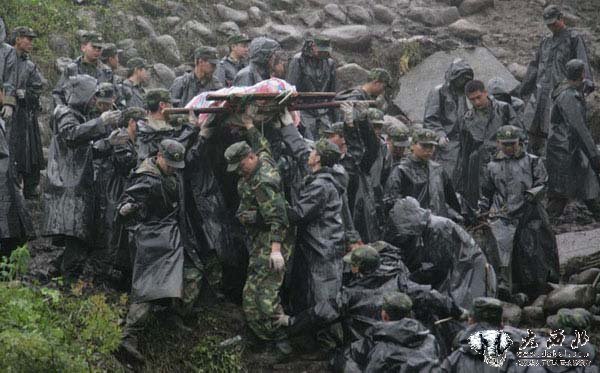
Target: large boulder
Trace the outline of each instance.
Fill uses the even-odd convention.
[[[513,75],[517,80],[522,81],[525,76],[528,67],[517,63],[512,63],[507,66],[508,69]]]
[[[368,24],[372,23],[373,16],[367,8],[363,6],[353,5],[349,5],[347,8],[347,14],[350,19],[356,23],[361,24]]]
[[[256,6],[251,6],[248,10],[249,19],[255,24],[260,24],[264,23],[264,19],[262,10]]]
[[[600,274],[600,268],[591,268],[581,272],[577,274],[572,275],[569,279],[569,283],[576,284],[593,284]]]
[[[459,10],[461,15],[469,15],[477,13],[494,6],[494,0],[465,0],[460,3]]]
[[[340,5],[335,4],[331,3],[333,4],[327,4],[323,9],[326,14],[331,17],[337,21],[341,23],[345,23],[347,19],[347,17],[345,13],[339,6]]]
[[[140,31],[146,36],[150,37],[154,37],[156,36],[156,32],[153,26],[150,21],[146,18],[141,16],[136,16],[135,19],[135,24]]]
[[[393,11],[389,8],[383,5],[374,5],[372,9],[375,19],[380,22],[386,24],[392,24],[395,18],[395,15]]]
[[[475,41],[480,39],[484,35],[485,31],[482,27],[477,24],[471,22],[464,19],[459,19],[459,20],[451,24],[448,28],[451,34],[462,39],[469,41]]]
[[[344,90],[360,85],[364,84],[367,80],[369,71],[365,69],[359,65],[355,63],[349,63],[337,68],[336,72],[337,86],[337,90],[340,91]]]
[[[420,7],[411,7],[407,15],[408,18],[412,20],[428,26],[445,26],[451,24],[461,18],[457,7],[432,8]]]
[[[343,26],[326,29],[322,31],[323,35],[331,39],[333,46],[344,50],[359,52],[367,52],[370,48],[372,36],[368,27],[363,25],[349,25],[347,26]]]
[[[184,24],[182,29],[186,37],[190,40],[194,40],[199,37],[200,38],[206,38],[212,36],[212,31],[206,26],[200,22],[195,20],[190,20]]]
[[[71,51],[69,40],[61,35],[53,34],[48,36],[48,46],[56,55],[61,56],[69,55]]]
[[[244,25],[248,22],[249,18],[247,11],[242,11],[230,8],[226,6],[218,3],[215,7],[219,16],[226,21],[231,21],[236,23],[240,25]]]
[[[568,284],[570,285],[561,286],[551,292],[548,296],[544,303],[544,309],[547,314],[552,314],[563,308],[588,308],[594,304],[596,297],[595,289],[590,285],[578,285]]]
[[[176,76],[174,72],[167,66],[161,63],[154,64],[152,69],[153,73],[151,77],[154,83],[155,87],[162,87],[169,88],[172,84]]]
[[[514,89],[519,83],[497,58],[486,48],[479,47],[472,49],[458,49],[447,52],[443,51],[434,53],[409,71],[399,79],[399,91],[393,102],[414,121],[422,122],[425,102],[430,91],[438,85],[444,83],[444,74],[454,59],[461,58],[465,60],[473,67],[476,77],[484,82],[496,76],[503,78],[510,90]]]
[[[319,11],[314,11],[312,12],[304,12],[300,14],[299,13],[299,17],[306,26],[310,28],[319,28],[321,27],[323,22],[322,21],[321,12]]]
[[[510,303],[503,302],[503,311],[502,318],[505,325],[518,326],[521,320],[522,311],[520,307],[514,304]]]
[[[164,62],[173,65],[181,63],[181,55],[179,49],[175,40],[171,35],[165,34],[151,39],[151,44],[154,46],[156,55]]]
[[[298,46],[302,40],[302,34],[295,26],[289,25],[270,24],[268,28],[270,32],[269,35],[274,39],[279,42],[283,49],[292,49],[298,47]]]
[[[240,29],[238,25],[234,22],[230,21],[226,21],[219,24],[218,28],[217,26],[217,31],[222,34],[223,34],[228,37],[229,36],[233,35],[238,34],[240,33]]]

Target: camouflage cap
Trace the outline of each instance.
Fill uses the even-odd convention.
[[[13,29],[13,33],[14,37],[29,37],[33,38],[37,37],[37,33],[36,35],[32,28],[23,26],[20,26]]]
[[[524,133],[521,129],[515,126],[510,125],[506,125],[499,128],[496,134],[496,140],[502,143],[513,143],[523,138]]]
[[[216,48],[207,46],[201,46],[194,51],[194,56],[195,60],[201,59],[207,61],[212,64],[216,64],[215,65],[219,63],[219,59],[218,57]]]
[[[488,322],[496,325],[501,323],[502,319],[503,309],[502,302],[496,298],[486,297],[478,297],[473,300],[471,313],[472,317],[481,322]]]
[[[379,81],[383,82],[387,85],[385,86],[391,87],[392,81],[391,75],[390,74],[387,70],[380,68],[375,68],[370,71],[368,75],[368,81]]]
[[[166,139],[161,141],[159,147],[159,151],[162,155],[168,165],[174,168],[181,169],[185,167],[185,148],[182,144],[177,141],[170,139]]]
[[[413,143],[425,144],[438,145],[438,136],[434,131],[427,129],[418,129],[420,130],[416,130],[413,134]]]
[[[558,321],[558,325],[563,328],[568,328],[576,330],[585,330],[590,328],[592,320],[592,314],[585,309],[581,308],[570,309],[562,308],[557,313]]]
[[[140,120],[145,120],[147,117],[146,111],[144,109],[137,107],[131,107],[124,110],[121,115],[122,122],[122,126],[127,126],[130,120],[133,119],[137,121]]]
[[[115,89],[113,84],[106,82],[102,82],[98,87],[95,94],[96,100],[98,102],[110,103],[114,102],[115,96]]]
[[[543,18],[546,25],[552,24],[558,20],[562,15],[562,13],[559,7],[555,5],[549,5],[544,9],[543,14]]]
[[[380,263],[380,258],[379,254],[377,250],[371,246],[367,245],[363,245],[355,249],[347,254],[343,257],[344,262],[354,266],[358,267],[361,273],[370,273],[374,271],[379,267]]]
[[[392,292],[386,293],[383,297],[383,302],[382,309],[391,316],[396,315],[405,315],[409,313],[412,309],[413,303],[410,297],[404,293],[400,292]]]
[[[104,46],[103,42],[104,40],[101,35],[97,33],[92,31],[84,32],[81,36],[81,43],[83,44],[92,43],[93,46],[96,47],[102,48]]]
[[[145,59],[139,57],[135,57],[135,58],[130,59],[127,64],[127,65],[129,69],[142,68],[148,68],[152,65],[149,65]]]
[[[314,38],[314,44],[319,52],[326,52],[331,53],[332,51],[331,40],[328,38],[324,36],[319,35]]]
[[[155,105],[160,102],[171,103],[171,96],[169,91],[165,89],[159,88],[157,89],[148,90],[145,96],[145,102],[147,106]]]
[[[321,158],[321,163],[334,163],[338,162],[341,157],[341,153],[339,147],[326,139],[322,138],[314,144],[315,149]]]
[[[250,147],[245,141],[241,141],[233,144],[228,147],[225,151],[224,155],[226,160],[228,164],[227,169],[228,172],[234,172],[238,170],[240,163],[246,156],[252,152]]]
[[[227,44],[230,45],[238,44],[243,43],[249,43],[252,39],[247,36],[248,35],[242,34],[234,34],[236,35],[231,35],[227,40]]]
[[[117,48],[115,44],[111,43],[108,43],[103,45],[101,56],[103,58],[108,58],[117,55],[122,52],[122,50]]]
[[[410,133],[409,129],[405,126],[401,124],[393,124],[388,127],[386,132],[387,132],[388,137],[392,143],[396,147],[406,147],[410,145]]]
[[[368,120],[373,124],[378,124],[383,125],[385,121],[384,120],[384,115],[383,111],[380,110],[375,108],[369,108],[366,113]]]
[[[323,129],[323,134],[328,135],[332,135],[337,134],[341,136],[344,136],[344,123],[342,122],[336,122],[332,124],[327,128]]]

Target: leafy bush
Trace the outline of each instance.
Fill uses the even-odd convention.
[[[0,260],[0,280],[11,281],[18,279],[27,272],[31,256],[28,249],[26,244],[20,247],[19,247],[12,252],[9,258],[3,256]]]
[[[219,345],[219,337],[211,336],[205,338],[202,342],[197,345],[192,354],[192,360],[194,365],[199,373],[207,372],[222,373],[237,372],[241,371],[242,363],[241,361],[242,351],[239,345],[227,346]]]

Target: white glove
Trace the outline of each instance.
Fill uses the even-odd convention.
[[[278,272],[283,271],[285,267],[285,262],[281,252],[277,251],[272,251],[270,255],[269,261],[269,265],[271,269],[273,269]]]
[[[12,117],[13,113],[13,107],[9,105],[5,105],[2,107],[1,114],[4,119],[9,119]]]
[[[118,109],[114,111],[108,111],[101,114],[100,118],[103,123],[108,126],[115,127],[116,127],[121,117],[121,113]]]
[[[16,95],[18,99],[24,99],[25,97],[25,93],[27,92],[23,89],[17,89],[16,91]]]
[[[343,118],[344,122],[350,125],[353,123],[354,117],[354,109],[352,103],[348,102],[343,102],[340,106],[340,110],[342,113]]]
[[[275,320],[273,321],[273,325],[279,327],[288,327],[289,325],[290,316],[283,313],[279,314],[278,314],[275,316]]]
[[[280,121],[283,127],[294,124],[293,123],[293,118],[287,107],[286,107],[282,113],[280,115]]]
[[[137,210],[137,205],[136,205],[132,203],[125,203],[119,210],[119,214],[122,216],[126,216]]]

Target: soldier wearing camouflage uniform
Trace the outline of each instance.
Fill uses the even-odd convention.
[[[241,34],[239,35],[233,35],[228,38],[227,42],[229,49],[229,55],[220,60],[215,72],[215,77],[220,84],[225,87],[231,87],[236,75],[240,70],[247,66],[247,61],[249,49],[248,44],[252,40],[245,35]]]
[[[166,321],[183,332],[192,331],[183,324],[182,318],[190,313],[200,291],[201,265],[198,257],[186,236],[187,225],[183,197],[183,186],[178,171],[185,167],[185,147],[174,140],[166,139],[160,142],[158,153],[156,157],[147,158],[135,171],[131,184],[125,191],[118,207],[119,215],[130,223],[132,239],[135,246],[135,253],[133,269],[131,303],[127,316],[121,350],[139,362],[145,360],[137,349],[137,337],[143,329],[152,310],[164,309],[167,304]]]
[[[0,17],[0,104],[2,107],[0,113],[3,119],[8,120],[12,119],[13,112],[16,105],[15,87],[16,83],[16,72],[17,56],[14,48],[7,43],[6,36],[7,38],[6,28],[2,17]]]
[[[194,69],[190,72],[186,73],[181,76],[176,78],[171,86],[170,91],[172,98],[179,101],[179,106],[184,107],[197,95],[203,92],[212,91],[223,88],[223,85],[217,81],[213,75],[216,67],[219,62],[216,49],[212,47],[203,46],[194,51]]]
[[[69,77],[75,75],[88,75],[96,79],[99,83],[106,82],[113,83],[114,75],[112,70],[101,63],[100,59],[102,47],[104,46],[102,36],[94,32],[88,32],[81,36],[81,41],[80,48],[83,54],[73,62],[66,66],[61,76],[52,93],[55,105],[61,104],[66,105],[65,88]]]
[[[149,74],[147,69],[150,67],[144,59],[136,57],[128,61],[128,67],[127,78],[120,84],[121,101],[120,105],[124,107],[135,107],[144,108],[144,97],[146,92],[143,85],[149,80]]]
[[[287,204],[282,191],[281,179],[275,163],[271,156],[268,144],[252,123],[252,119],[245,115],[243,119],[250,145],[244,141],[235,143],[227,148],[224,155],[228,164],[227,171],[236,172],[241,176],[238,182],[238,192],[240,199],[237,215],[239,220],[247,229],[251,242],[247,281],[243,293],[243,309],[249,326],[260,339],[270,341],[279,341],[285,338],[285,332],[273,322],[275,316],[283,312],[279,296],[279,290],[283,281],[286,263],[291,253],[290,239],[293,235],[293,230],[289,228],[286,208]]]

